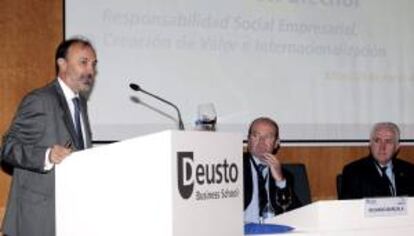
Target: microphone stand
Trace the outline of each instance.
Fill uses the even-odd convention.
[[[147,91],[143,89],[138,85],[133,83],[131,83],[130,86],[130,88],[136,91],[141,91],[141,92],[146,94],[159,100],[171,106],[177,111],[178,117],[178,126],[179,130],[185,130],[181,115],[180,111],[176,105],[158,96]]]

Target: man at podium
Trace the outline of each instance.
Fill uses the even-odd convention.
[[[293,178],[291,174],[282,168],[280,161],[276,155],[279,147],[279,129],[277,123],[271,119],[266,117],[260,117],[253,121],[249,127],[248,136],[248,152],[244,154],[243,160],[244,174],[244,220],[246,223],[251,222],[259,222],[265,218],[276,215],[300,206],[301,205],[293,190],[292,185]]]
[[[87,114],[86,101],[84,96],[92,87],[96,73],[96,65],[97,61],[95,50],[89,41],[81,38],[74,38],[61,43],[57,49],[55,61],[57,70],[57,77],[54,81],[42,88],[34,90],[24,98],[3,141],[2,160],[14,168],[11,186],[2,231],[6,236],[55,236],[55,175],[54,166],[62,162],[74,150],[80,150],[91,146],[91,133]]]
[[[352,162],[344,167],[342,177],[342,194],[341,199],[356,199],[370,197],[405,196],[414,196],[414,165],[408,162],[398,159],[397,156],[399,149],[400,130],[396,124],[389,122],[376,123],[371,131],[370,140],[370,156]]]

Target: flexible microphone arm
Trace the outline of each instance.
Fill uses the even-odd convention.
[[[178,117],[178,126],[179,130],[184,130],[184,126],[179,108],[174,104],[158,96],[147,91],[143,89],[138,85],[133,83],[130,83],[129,86],[131,89],[135,91],[144,93],[161,101],[171,106],[177,111]]]

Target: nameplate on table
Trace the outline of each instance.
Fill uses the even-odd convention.
[[[398,216],[407,215],[407,202],[406,198],[400,197],[392,197],[388,198],[373,198],[365,199],[365,217],[394,216]]]

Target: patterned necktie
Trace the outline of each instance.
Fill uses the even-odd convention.
[[[75,127],[77,138],[76,143],[77,141],[77,147],[79,150],[83,150],[84,148],[84,142],[83,138],[81,122],[80,115],[80,99],[77,97],[76,97],[72,99],[72,100],[74,104],[74,113],[75,123]]]

